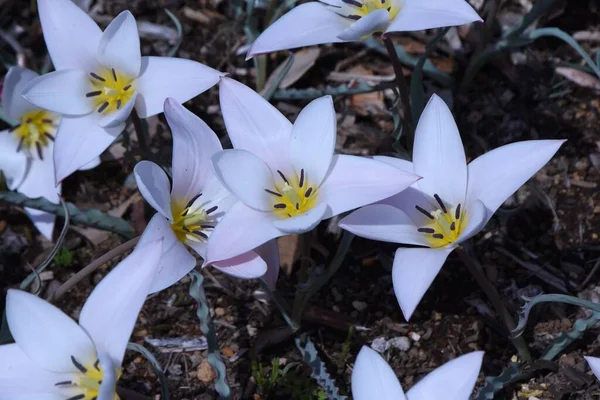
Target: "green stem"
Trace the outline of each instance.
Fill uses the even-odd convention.
[[[139,116],[137,112],[134,107],[131,113],[130,117],[134,127],[140,148],[146,158],[150,153],[147,134],[147,126],[145,130],[144,125]]]

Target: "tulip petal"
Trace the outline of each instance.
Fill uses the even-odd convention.
[[[291,160],[297,174],[303,169],[307,182],[317,187],[319,186],[329,170],[335,147],[337,127],[336,114],[331,96],[324,96],[309,103],[299,114],[293,126],[291,141]]]
[[[270,25],[253,43],[248,53],[248,58],[258,55],[275,51],[314,45],[318,44],[343,42],[338,36],[353,22],[330,10],[327,6],[315,1],[299,5]]]
[[[461,243],[465,241],[474,236],[481,231],[489,219],[487,216],[488,212],[483,202],[478,200],[470,204],[468,209],[465,209],[467,221],[466,225],[461,230],[460,237],[456,244]]]
[[[352,395],[355,400],[405,400],[406,398],[402,388],[394,372],[387,362],[375,351],[364,345],[360,351],[356,359],[351,378]]]
[[[401,192],[394,195],[379,202],[381,204],[388,204],[401,210],[409,216],[413,222],[415,226],[419,227],[427,225],[431,222],[423,213],[419,212],[416,206],[429,211],[433,210],[438,206],[434,199],[427,199],[424,195],[418,188],[418,181],[415,184]],[[433,202],[436,206],[431,206]]]
[[[428,246],[428,242],[423,233],[418,232],[414,223],[408,215],[398,208],[384,204],[373,204],[360,208],[344,218],[339,223],[340,227],[358,236],[373,240],[397,243],[420,245]]]
[[[21,117],[26,113],[34,110],[37,108],[22,97],[23,90],[31,80],[39,76],[37,73],[28,69],[14,66],[9,69],[4,78],[0,105],[6,116],[14,122],[18,123]]]
[[[183,103],[214,86],[219,80],[223,73],[197,62],[185,59],[169,57],[142,57],[140,75],[136,82],[138,94],[135,105],[136,110],[142,119],[163,112],[163,104],[166,98],[171,97],[179,103]]]
[[[318,190],[319,200],[330,206],[322,219],[326,219],[347,211],[385,199],[405,189],[419,179],[416,175],[401,171],[394,167],[378,161],[363,157],[346,155],[334,155],[331,168],[322,185]]]
[[[273,219],[272,213],[258,211],[245,205],[244,203],[239,202],[232,207],[221,221],[217,225],[209,237],[206,260],[206,264],[210,264],[218,261],[229,259],[247,252],[254,249],[270,240],[286,234],[274,227],[272,223]]]
[[[170,185],[169,180],[163,169],[153,162],[143,160],[136,164],[134,168],[134,173],[139,191],[147,202],[164,217],[172,221],[173,219],[171,208]]]
[[[328,205],[325,203],[319,203],[311,209],[304,213],[303,214],[284,219],[275,219],[272,224],[278,229],[288,234],[301,233],[309,231],[316,227],[323,218],[323,215],[328,211]]]
[[[383,156],[372,156],[371,158],[378,161],[383,162],[387,164],[395,167],[405,172],[414,173],[414,166],[412,162],[407,160],[402,159],[397,157]]]
[[[85,171],[93,169],[100,165],[101,161],[100,157],[96,157],[90,162],[84,165],[77,170],[81,171]]]
[[[22,93],[24,98],[38,107],[62,114],[72,115],[70,116],[89,114],[93,109],[94,103],[86,97],[86,93],[90,92],[90,83],[87,75],[83,70],[68,69],[51,72],[33,79],[27,84]]]
[[[588,363],[592,371],[598,380],[599,378],[600,380],[600,358],[587,356],[586,355],[585,359]]]
[[[232,149],[222,151],[215,154],[212,158],[215,174],[221,183],[241,201],[250,207],[263,211],[272,211],[273,203],[272,199],[273,195],[269,194],[265,189],[272,189],[274,186],[272,175],[267,164],[253,153],[245,150]]]
[[[493,150],[473,160],[468,167],[468,182],[467,205],[477,200],[481,200],[485,205],[488,211],[487,219],[489,220],[506,199],[514,193],[549,161],[565,141],[561,140],[532,140],[508,144]]]
[[[405,395],[410,400],[427,400],[431,399],[462,400],[469,399],[472,393],[478,377],[481,367],[484,351],[476,351],[461,356],[444,364],[427,375],[413,386]]]
[[[205,122],[185,108],[174,99],[170,98],[164,102],[164,113],[173,135],[173,148],[172,167],[173,183],[171,194],[173,198],[184,201],[188,201],[201,193],[206,183],[213,175],[211,157],[216,153],[222,150],[222,146],[216,134]]]
[[[56,177],[56,183],[60,182],[77,170],[93,161],[112,143],[125,127],[124,123],[108,128],[98,127],[99,117],[96,112],[82,117],[63,116],[56,137],[54,151],[54,158]]]
[[[95,288],[88,298],[81,311],[79,320],[80,324],[87,332],[93,340],[99,353],[107,354],[116,366],[120,366],[130,337],[139,314],[154,281],[162,252],[162,241],[158,241],[136,249],[113,269]]]
[[[137,247],[143,247],[151,243],[155,243],[159,240],[163,239],[162,252],[156,276],[149,293],[154,293],[170,287],[190,272],[196,265],[196,259],[176,237],[167,219],[158,212],[151,219],[145,229],[141,237]]]
[[[267,266],[264,260],[254,251],[250,251],[241,255],[225,260],[212,263],[212,266],[224,273],[237,278],[244,279],[254,279],[263,276],[267,270]]]
[[[392,21],[386,32],[416,31],[421,30],[452,26],[458,26],[469,23],[482,20],[475,10],[465,0],[405,0],[405,4],[400,11]]]
[[[100,29],[90,16],[70,0],[38,0],[38,6],[39,14],[46,45],[54,66],[58,70],[68,69],[72,68],[92,72],[97,66],[96,52],[102,33]]]
[[[452,252],[453,248],[441,248],[437,249],[423,248],[398,248],[395,254],[392,274],[394,290],[405,319],[408,321],[427,290],[441,269],[448,255]]]
[[[93,364],[97,358],[94,343],[82,328],[68,316],[54,306],[39,298],[24,291],[9,289],[6,302],[6,315],[11,334],[22,351],[39,366],[49,371],[58,373],[79,372],[72,360],[72,356],[83,365]]]
[[[291,161],[290,154],[290,145],[292,125],[286,117],[260,95],[248,87],[232,79],[225,77],[219,82],[219,94],[221,109],[228,134],[235,149],[243,149],[255,154],[265,162],[274,171],[279,169],[285,172],[290,166]]]
[[[112,20],[103,33],[98,46],[98,59],[101,64],[106,67],[111,67],[133,78],[140,76],[141,60],[140,40],[135,17],[127,10],[122,12]]]
[[[267,272],[261,277],[264,281],[271,290],[275,290],[280,268],[280,263],[279,250],[276,239],[273,239],[258,247],[254,250],[265,262],[267,266]]]
[[[0,170],[4,174],[7,184],[8,190],[15,190],[22,182],[27,174],[28,166],[28,159],[25,152],[17,152],[19,141],[15,136],[7,130],[0,131]]]
[[[377,32],[384,32],[390,23],[389,12],[385,9],[380,9],[371,12],[357,21],[355,22],[338,35],[338,38],[344,41],[358,41],[367,36]]]

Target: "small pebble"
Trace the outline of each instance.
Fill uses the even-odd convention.
[[[365,310],[367,307],[368,306],[367,303],[360,301],[353,301],[352,304],[355,309],[360,312],[361,311]]]

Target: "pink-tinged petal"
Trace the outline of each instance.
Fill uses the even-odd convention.
[[[444,364],[430,373],[414,385],[406,394],[407,400],[427,400],[434,399],[457,400],[465,400],[470,398],[480,372],[484,351],[476,351],[461,356]]]
[[[163,112],[163,104],[165,99],[170,97],[180,103],[185,102],[214,86],[224,74],[198,62],[185,59],[169,57],[142,57],[140,75],[136,82],[138,95],[135,103],[135,107],[140,117],[145,118]]]
[[[355,22],[338,35],[338,39],[345,41],[358,41],[367,36],[377,32],[381,32],[385,31],[390,23],[389,12],[384,9],[380,9],[371,12],[357,21]]]
[[[305,179],[310,185],[319,186],[329,170],[335,147],[337,127],[336,114],[331,96],[325,96],[312,101],[301,111],[293,125],[291,143],[291,157],[292,163],[298,175],[304,170]]]
[[[54,373],[46,370],[32,360],[21,350],[17,344],[0,345],[0,400],[31,400],[35,399],[50,400],[64,400],[65,396],[64,392],[55,385],[59,382],[70,381],[73,377],[73,373]]]
[[[98,60],[103,66],[112,68],[129,76],[135,78],[140,75],[141,61],[140,39],[135,18],[128,10],[122,12],[112,20],[103,33],[98,46]]]
[[[334,155],[331,168],[322,185],[318,190],[319,201],[326,203],[329,207],[322,219],[326,219],[347,211],[385,199],[405,189],[420,178],[413,174],[401,171],[396,168],[381,162],[367,158],[347,155]]]
[[[466,225],[462,227],[459,239],[457,243],[461,243],[467,240],[475,235],[481,231],[489,219],[488,216],[488,212],[483,202],[477,200],[469,205],[468,209],[464,210],[466,214]]]
[[[185,108],[174,99],[170,98],[164,102],[164,112],[173,136],[173,158],[172,173],[173,177],[172,198],[187,202],[201,193],[208,180],[213,176],[211,157],[216,153],[222,150],[222,146],[215,132],[203,121]]]
[[[124,123],[108,128],[98,127],[99,117],[96,112],[85,116],[79,117],[63,116],[59,126],[55,142],[54,153],[54,158],[56,178],[57,183],[62,181],[68,176],[83,166],[93,161],[112,143],[125,127]]]
[[[292,125],[286,117],[260,95],[248,87],[230,78],[224,77],[219,84],[219,93],[221,109],[228,134],[235,149],[243,149],[255,154],[267,163],[273,171],[278,170],[286,171],[290,166],[290,145]]]
[[[95,288],[88,298],[81,311],[79,320],[80,324],[88,333],[93,340],[99,353],[107,354],[116,366],[120,366],[130,337],[139,314],[154,281],[162,252],[162,241],[158,241],[136,249],[113,269]]]
[[[272,213],[258,211],[245,205],[244,203],[239,202],[232,207],[221,221],[217,225],[211,235],[209,236],[206,263],[208,264],[232,258],[252,250],[268,241],[284,235],[284,233],[274,227],[272,223],[273,219]]]
[[[5,115],[16,123],[18,123],[21,117],[26,113],[34,110],[37,108],[22,97],[23,90],[31,80],[39,76],[37,73],[28,69],[16,66],[12,66],[8,71],[4,78],[0,105],[4,111]]]
[[[84,115],[89,113],[93,110],[94,104],[86,95],[91,89],[88,75],[83,70],[69,69],[65,69],[52,72],[33,79],[27,84],[22,93],[25,99],[38,107],[62,114],[71,115]]]
[[[267,266],[264,260],[254,251],[250,251],[241,255],[225,260],[212,263],[212,266],[224,273],[236,278],[245,279],[254,279],[263,276],[267,270]]]
[[[15,190],[22,182],[27,174],[28,166],[28,159],[24,151],[18,152],[16,151],[19,145],[19,141],[14,134],[10,133],[7,129],[3,131],[0,131],[0,169],[5,177],[7,182],[7,186],[9,190]]]
[[[134,168],[134,173],[137,185],[140,192],[146,201],[157,211],[164,217],[172,221],[173,219],[171,208],[170,185],[169,180],[163,169],[153,162],[142,160]]]
[[[155,243],[159,240],[163,239],[162,252],[156,276],[149,293],[154,293],[170,287],[190,272],[196,265],[196,259],[176,237],[167,219],[158,212],[151,219],[145,229],[141,237],[137,247],[143,247],[151,243]]]
[[[414,144],[413,159],[414,173],[424,178],[417,183],[420,190],[433,199],[436,193],[448,207],[454,207],[458,204],[464,203],[467,185],[467,165],[464,150],[458,129],[451,112],[443,100],[438,95],[433,95],[424,110],[417,125]]]
[[[424,234],[417,231],[417,227],[408,215],[398,208],[384,204],[374,204],[360,208],[344,218],[339,223],[340,227],[358,236],[373,240],[397,243],[420,245],[429,246]]]
[[[327,6],[315,1],[299,5],[270,25],[253,43],[248,53],[248,58],[261,54],[282,50],[314,45],[318,44],[342,42],[338,35],[344,31],[353,22],[331,11]]]
[[[271,290],[275,290],[280,268],[280,263],[279,250],[276,239],[273,239],[258,247],[254,250],[265,262],[267,266],[267,272],[261,277],[264,281]]]
[[[323,218],[323,215],[328,211],[328,204],[321,202],[303,214],[284,219],[275,219],[272,224],[279,230],[288,234],[301,233],[309,231],[316,227]]]
[[[585,359],[588,363],[592,371],[598,380],[599,378],[600,380],[600,358],[587,356],[586,355]]]
[[[405,0],[404,5],[388,27],[387,32],[416,31],[420,30],[451,26],[458,26],[477,21],[483,21],[474,9],[465,0]]]
[[[383,156],[372,156],[371,158],[395,167],[405,172],[414,173],[414,166],[412,162],[407,160],[402,159],[397,157]]]
[[[48,51],[56,70],[69,69],[78,69],[91,72],[97,67],[96,51],[102,34],[100,29],[91,17],[70,0],[38,0],[37,4],[43,33]]]
[[[6,302],[6,315],[11,334],[22,351],[39,366],[51,372],[64,373],[79,372],[71,359],[74,358],[83,365],[93,364],[97,358],[94,344],[86,332],[73,320],[56,307],[37,297],[24,291],[9,289]]]
[[[352,395],[355,400],[405,400],[406,398],[402,388],[394,372],[387,362],[375,351],[364,345],[358,355],[352,372],[351,381]]]
[[[254,154],[244,150],[232,149],[221,151],[212,156],[212,160],[215,174],[221,183],[241,201],[248,206],[261,211],[272,211],[273,203],[273,195],[269,194],[265,189],[272,189],[274,186],[272,175],[266,163]]]
[[[408,321],[427,290],[441,269],[448,255],[452,252],[453,248],[441,248],[437,249],[423,248],[398,248],[395,254],[392,274],[394,291],[405,318]]]
[[[468,182],[467,203],[468,207],[474,201],[479,200],[483,202],[488,210],[488,220],[505,201],[536,173],[553,157],[565,140],[532,140],[508,144],[493,150],[479,157],[471,162],[468,167]]]

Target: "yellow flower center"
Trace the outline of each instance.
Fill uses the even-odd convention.
[[[112,68],[90,73],[90,82],[92,86],[92,90],[86,94],[86,97],[91,99],[94,103],[94,108],[100,113],[106,115],[114,112],[130,101],[135,91],[135,78],[130,77],[117,71]]]
[[[422,227],[418,228],[418,232],[424,233],[431,248],[436,248],[445,247],[457,241],[467,223],[467,217],[465,211],[461,209],[461,203],[454,208],[450,208],[445,205],[439,196],[435,193],[434,197],[440,207],[431,212],[424,209],[419,206],[415,206],[417,210],[426,216],[430,222]]]
[[[281,179],[281,183],[275,185],[273,189],[264,189],[273,196],[273,212],[281,218],[290,218],[304,213],[313,208],[316,204],[316,195],[317,191],[316,187],[310,185],[303,168],[301,170],[300,175],[287,178],[281,171],[277,170],[278,175]]]
[[[17,152],[24,148],[31,151],[35,150],[40,159],[43,159],[43,149],[48,145],[49,141],[54,141],[54,135],[56,131],[58,122],[58,116],[48,111],[42,110],[37,110],[26,113],[21,117],[20,124],[11,130],[15,134],[19,140],[19,144],[17,148]]]
[[[390,21],[394,19],[400,10],[403,3],[403,1],[397,0],[341,0],[346,6],[344,12],[346,13],[345,17],[350,19],[357,20],[365,16],[374,11],[383,9],[388,10]]]
[[[75,366],[80,372],[76,374],[73,380],[54,383],[56,387],[64,389],[69,389],[69,393],[78,392],[80,393],[70,397],[68,400],[93,400],[97,399],[102,381],[104,376],[102,367],[98,359],[93,365],[83,365],[76,360],[75,357],[71,356],[71,360]],[[122,370],[118,367],[115,371],[118,381],[122,374]],[[113,400],[120,400],[119,396],[115,392]]]
[[[217,222],[212,214],[218,209],[218,206],[214,206],[205,210],[201,205],[194,205],[195,201],[203,194],[199,194],[187,203],[173,201],[171,208],[173,219],[171,226],[178,240],[184,243],[188,240],[199,242],[206,242],[210,233],[211,233]]]

